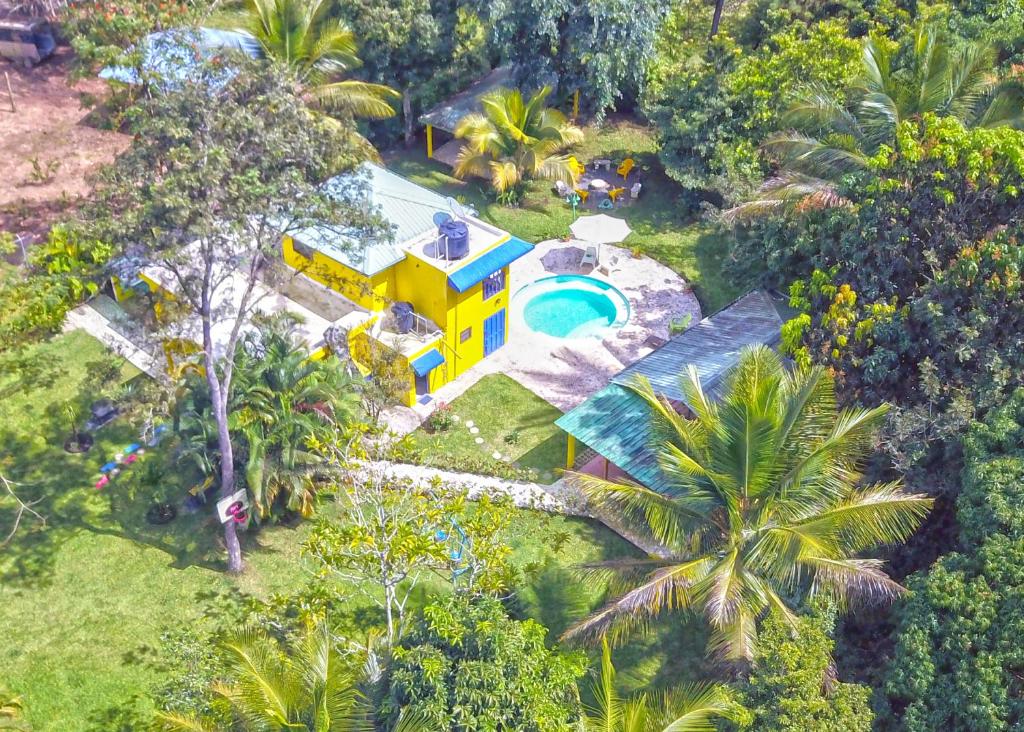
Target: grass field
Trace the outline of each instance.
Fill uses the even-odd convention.
[[[714,312],[742,293],[723,276],[722,269],[727,245],[715,228],[695,220],[692,213],[682,201],[680,188],[665,175],[656,155],[655,140],[650,129],[628,119],[612,118],[600,127],[587,127],[585,141],[572,152],[583,161],[597,158],[622,159],[633,156],[638,166],[647,168],[645,187],[637,203],[614,212],[627,220],[633,231],[624,244],[652,257],[684,276],[693,287],[706,315]],[[555,194],[547,182],[533,182],[520,206],[513,208],[496,204],[481,180],[464,182],[454,178],[447,167],[426,157],[422,148],[392,151],[384,156],[388,167],[418,183],[452,196],[475,207],[482,218],[528,241],[533,243],[566,235],[573,216],[571,208]]]
[[[129,472],[101,492],[92,487],[100,465],[138,435],[132,425],[121,419],[100,430],[93,450],[79,457],[64,452],[61,446],[68,431],[59,411],[70,400],[87,401],[138,374],[85,334],[76,331],[0,360],[0,471],[18,483],[21,498],[41,501],[35,507],[48,519],[44,528],[28,521],[10,544],[0,550],[0,684],[22,695],[35,731],[140,730],[152,708],[151,693],[169,678],[159,640],[163,631],[215,622],[247,600],[299,589],[308,574],[299,550],[310,524],[271,527],[242,537],[247,569],[239,578],[226,575],[217,527],[208,512],[182,516],[166,526],[149,526],[143,518],[151,497],[132,483]],[[622,556],[634,550],[599,523],[516,510],[507,540],[524,579],[517,593],[517,607],[549,626],[553,637],[603,599],[603,584],[583,584],[571,568],[580,562]],[[667,624],[657,635],[631,643],[617,658],[626,687],[656,683],[668,673],[692,674],[693,645],[702,642],[700,634]],[[523,430],[522,449],[541,455],[543,433]],[[0,536],[6,535],[15,508],[9,499],[0,498]],[[351,615],[354,633],[375,616],[354,604]],[[180,491],[182,479],[173,474],[169,488]],[[155,459],[160,453],[151,450],[144,460]]]
[[[423,427],[411,434],[413,447],[419,451],[423,462],[440,467],[458,469],[470,460],[493,460],[493,452],[499,452],[517,466],[534,473],[531,477],[542,482],[552,482],[565,461],[567,445],[567,435],[553,424],[561,412],[512,379],[502,374],[487,375],[450,404],[451,410],[460,419],[447,430],[433,433]],[[480,433],[474,435],[465,424],[471,420]],[[483,440],[482,445],[475,442],[477,437]]]

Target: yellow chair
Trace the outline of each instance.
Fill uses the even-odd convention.
[[[580,198],[582,203],[586,203],[590,193],[588,190],[580,189],[575,189],[576,193],[578,194]]]
[[[624,179],[628,178],[629,173],[631,172],[635,165],[635,161],[631,158],[626,158],[617,169],[617,173]]]
[[[613,188],[608,191],[608,195],[612,202],[617,202],[618,198],[625,193],[627,189],[623,187],[616,187],[618,188]]]
[[[576,177],[582,176],[586,171],[586,167],[573,156],[569,156],[568,160],[570,169]]]

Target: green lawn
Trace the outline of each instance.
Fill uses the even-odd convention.
[[[550,483],[557,478],[557,470],[564,466],[567,446],[567,435],[553,424],[561,415],[560,411],[504,374],[487,375],[450,404],[451,409],[460,419],[447,430],[433,433],[422,427],[411,435],[413,447],[420,452],[420,459],[425,463],[453,469],[465,469],[479,461],[492,462],[494,451],[509,457],[512,464],[532,472],[530,478]],[[471,420],[480,433],[474,435],[466,425]],[[476,438],[484,439],[482,444],[475,443]]]
[[[307,577],[299,549],[310,525],[268,528],[242,537],[247,570],[238,578],[225,575],[218,530],[208,512],[183,516],[164,527],[148,526],[143,515],[151,499],[145,488],[133,487],[131,471],[101,492],[92,487],[99,468],[115,451],[135,439],[135,429],[122,419],[98,432],[96,445],[85,456],[71,456],[60,448],[67,431],[57,411],[69,399],[89,400],[138,373],[112,356],[93,338],[76,331],[0,360],[0,464],[5,475],[22,483],[19,493],[26,500],[42,499],[37,508],[48,518],[45,529],[27,522],[11,544],[0,550],[0,684],[22,695],[35,730],[143,730],[154,689],[165,683],[169,672],[158,641],[165,630],[218,623],[249,598],[296,590]],[[508,540],[524,578],[515,603],[520,612],[546,623],[554,636],[603,599],[604,585],[582,582],[571,569],[576,563],[626,555],[635,550],[601,524],[528,511],[515,511]],[[617,659],[626,687],[662,682],[671,674],[696,672],[688,662],[701,642],[701,634],[666,624],[657,635],[631,643]],[[563,446],[545,445],[544,430],[525,427],[519,445],[525,454],[550,455],[537,464],[561,460]],[[356,600],[342,625],[361,632],[375,620]],[[551,407],[533,402],[537,427],[550,424],[555,414]],[[0,497],[0,532],[9,528],[14,504]],[[175,474],[170,487],[192,482]],[[145,460],[156,459],[162,453],[151,450]],[[504,431],[496,429],[493,439],[501,440]]]
[[[742,293],[723,276],[722,267],[727,245],[714,227],[695,221],[681,200],[679,187],[665,175],[656,155],[655,139],[650,129],[627,119],[613,118],[600,127],[587,127],[585,140],[573,153],[584,162],[600,156],[616,160],[633,157],[639,166],[647,169],[643,192],[635,204],[615,211],[628,221],[633,230],[625,245],[643,252],[683,275],[693,287],[706,314],[714,312]],[[482,218],[530,242],[537,242],[566,235],[572,220],[572,209],[555,195],[549,184],[542,182],[532,183],[522,204],[515,209],[494,203],[481,180],[462,182],[451,176],[449,168],[426,157],[422,148],[395,150],[384,156],[388,167],[422,185],[441,191],[477,208]]]

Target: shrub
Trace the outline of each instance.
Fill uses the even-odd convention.
[[[575,683],[586,671],[586,658],[581,654],[565,654],[545,648],[546,628],[532,620],[519,621],[509,618],[499,601],[489,598],[470,599],[456,595],[426,607],[421,618],[395,648],[386,681],[386,693],[378,709],[389,730],[402,710],[424,714],[430,730],[459,732],[475,730],[518,732],[555,732],[576,730],[582,712]]]

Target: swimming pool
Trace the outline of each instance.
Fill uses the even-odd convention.
[[[627,298],[615,287],[599,279],[581,275],[558,275],[538,280],[521,288],[513,297],[513,306],[531,330],[560,338],[580,338],[601,336],[610,329],[621,328],[629,320],[630,308]]]

